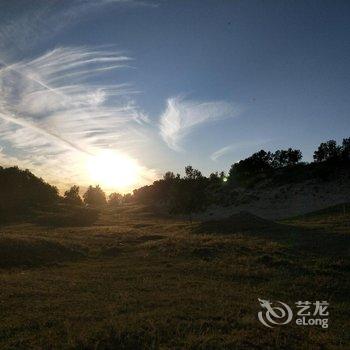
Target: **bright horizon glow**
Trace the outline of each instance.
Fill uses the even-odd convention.
[[[122,154],[108,150],[104,150],[94,156],[89,157],[86,163],[88,173],[91,181],[109,190],[114,189],[124,192],[129,188],[137,184],[141,176],[141,169],[135,160],[123,154]]]

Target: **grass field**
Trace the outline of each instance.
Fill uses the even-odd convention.
[[[349,259],[350,215],[348,210],[333,210],[274,223],[243,213],[221,221],[191,223],[167,217],[157,217],[142,207],[131,205],[104,212],[96,226],[81,228],[47,228],[28,224],[8,225],[0,228],[0,349],[230,349],[350,349],[350,263]],[[327,300],[330,304],[329,328],[290,324],[269,329],[258,322],[257,313],[261,310],[257,298],[282,301],[291,305],[300,300]]]

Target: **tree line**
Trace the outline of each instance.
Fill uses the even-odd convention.
[[[337,145],[336,141],[332,140],[320,144],[313,156],[314,161],[310,163],[302,162],[302,151],[290,148],[273,152],[261,150],[231,166],[227,175],[223,172],[215,172],[206,177],[198,170],[191,166],[187,166],[183,177],[172,172],[165,173],[163,179],[155,181],[152,185],[142,187],[133,191],[133,200],[146,204],[160,205],[166,208],[171,213],[190,214],[204,210],[211,204],[221,205],[230,205],[234,203],[237,197],[237,187],[251,187],[262,181],[270,181],[270,183],[291,183],[317,177],[325,179],[339,168],[349,171],[350,163],[350,138],[345,138],[341,145]]]
[[[65,192],[63,196],[60,196],[57,187],[53,186],[36,176],[27,169],[23,171],[17,167],[13,167],[5,168],[0,166],[0,223],[26,218],[34,221],[38,220],[46,224],[54,223],[58,225],[63,224],[82,224],[91,223],[97,220],[99,211],[98,209],[107,205],[114,207],[130,201],[131,194],[123,195],[116,193],[112,193],[107,197],[105,193],[100,186],[89,186],[81,198],[79,191],[79,187],[75,185]]]
[[[130,193],[122,195],[122,194],[115,192],[111,193],[108,197],[99,185],[93,186],[90,185],[85,192],[81,198],[79,191],[80,191],[79,186],[74,185],[68,190],[64,192],[63,201],[68,204],[80,206],[85,205],[95,207],[102,207],[108,205],[112,207],[118,206],[122,204],[127,203],[131,201],[131,195]]]
[[[79,191],[79,187],[75,185],[65,192],[63,196],[59,195],[58,189],[32,174],[29,170],[21,170],[17,167],[6,168],[0,167],[0,218],[9,216],[13,213],[28,213],[36,210],[52,208],[53,212],[63,209],[73,211],[73,208],[88,208],[115,207],[127,203],[134,202],[165,207],[169,213],[180,214],[190,214],[204,210],[211,204],[229,205],[235,202],[236,187],[250,187],[261,181],[266,180],[290,183],[312,177],[318,177],[325,178],[331,174],[334,169],[340,168],[349,170],[350,164],[350,138],[345,138],[339,146],[334,140],[321,143],[313,155],[314,162],[308,163],[302,162],[302,151],[290,148],[273,152],[261,150],[234,164],[230,167],[228,174],[215,172],[206,177],[201,172],[190,165],[186,167],[184,176],[169,171],[165,173],[162,179],[155,181],[152,185],[144,186],[124,195],[115,192],[107,196],[99,185],[89,186],[81,198]]]

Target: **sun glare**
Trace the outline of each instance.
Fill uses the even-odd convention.
[[[124,190],[134,185],[138,182],[140,175],[140,168],[136,161],[125,155],[107,150],[89,158],[87,162],[87,166],[90,178],[94,183],[98,184],[107,189],[113,189]]]

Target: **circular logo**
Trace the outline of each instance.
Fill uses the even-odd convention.
[[[291,308],[286,304],[280,301],[275,302],[273,303],[267,300],[259,299],[260,305],[265,310],[258,312],[258,317],[260,322],[267,327],[272,328],[276,325],[281,325],[288,324],[292,320],[293,314]]]

